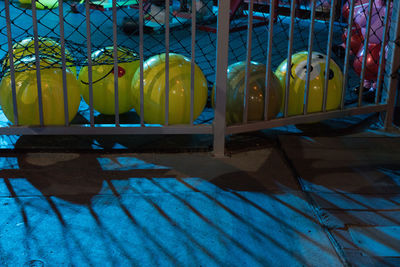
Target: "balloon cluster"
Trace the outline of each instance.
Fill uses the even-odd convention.
[[[368,42],[366,52],[365,61],[364,87],[368,89],[372,88],[376,88],[376,82],[378,78],[379,67],[379,63],[381,55],[382,46],[387,46],[387,40],[384,44],[383,41],[385,30],[384,24],[385,22],[385,16],[387,15],[391,16],[392,6],[387,7],[384,0],[380,0],[372,1],[372,13],[369,34],[367,33],[367,23],[370,0],[356,0],[354,9],[352,26],[351,30],[350,53],[355,56],[353,64],[353,67],[356,73],[361,76],[365,50],[364,48],[365,40],[368,34]],[[342,9],[342,14],[345,19],[348,19],[350,15],[350,1],[346,1]],[[343,42],[342,47],[345,48],[347,39],[347,28],[342,36]],[[384,55],[384,60],[386,56]]]

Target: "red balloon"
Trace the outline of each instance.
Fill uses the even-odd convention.
[[[368,46],[366,58],[365,75],[364,79],[369,80],[376,80],[378,75],[381,48],[381,44],[369,44]],[[358,53],[357,54],[353,64],[354,69],[357,74],[361,76],[362,65],[364,57],[364,47],[361,47]]]
[[[357,54],[357,53],[360,49],[362,46],[364,42],[364,39],[362,34],[361,29],[357,24],[353,24],[351,31],[351,43],[350,41],[351,46],[351,50],[350,50],[352,54]],[[342,36],[342,38],[344,45],[343,47],[345,47],[347,42],[347,36],[348,32],[346,28]]]

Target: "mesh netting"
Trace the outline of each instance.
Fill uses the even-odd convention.
[[[313,34],[313,51],[327,54],[330,14],[332,7],[336,13],[333,27],[332,52],[332,59],[344,70],[345,45],[348,22],[345,10],[347,1],[337,1],[337,6],[331,6],[331,0],[316,0],[316,17]],[[356,13],[353,20],[354,24],[352,34],[352,48],[349,63],[348,90],[346,94],[346,103],[354,103],[357,98],[357,89],[360,84],[360,77],[363,54],[362,52],[365,39],[366,18],[368,17],[368,1],[356,1]],[[384,21],[386,13],[385,3],[379,6],[379,1],[372,1],[372,19],[369,36],[369,44],[367,48],[367,60],[364,85],[366,90],[375,89],[376,85],[384,27]],[[291,1],[280,0],[278,6],[277,11],[279,15],[275,20],[272,43],[272,69],[275,70],[281,62],[287,58],[290,29],[290,7]],[[254,1],[262,4],[255,4],[254,8],[257,12],[258,21],[265,22],[265,26],[262,25],[253,29],[252,46],[251,54],[254,61],[264,63],[266,62],[269,22],[269,16],[265,2],[270,1]],[[308,50],[310,21],[311,1],[297,1],[295,19],[293,41],[293,53]],[[229,63],[246,60],[246,47],[247,31],[241,31],[230,34],[230,46]],[[237,27],[247,24],[247,19],[239,15],[231,24]],[[372,102],[374,97],[373,93],[363,98],[368,102]],[[357,48],[353,49],[353,39]],[[360,38],[358,45],[356,36]],[[386,70],[383,69],[383,76]],[[388,84],[384,83],[383,88]],[[386,46],[387,42],[382,45]]]
[[[218,8],[212,0],[198,0],[196,8],[197,12],[197,26],[195,48],[195,60],[204,73],[211,89],[215,79],[216,53],[216,27]],[[63,1],[63,12],[67,66],[77,66],[77,72],[82,67],[87,65],[87,32],[85,4],[81,2]],[[330,11],[334,9],[336,14],[333,32],[332,59],[344,70],[344,61],[343,34],[348,22],[342,11],[346,1],[338,0],[336,6],[331,6],[331,0],[317,0],[317,10],[314,33],[313,51],[327,53]],[[58,7],[41,9],[59,3],[51,0],[38,0],[37,21],[40,53],[44,56],[50,56],[60,60],[60,23]],[[118,26],[117,39],[118,46],[127,48],[127,56],[119,56],[118,61],[123,62],[132,60],[131,53],[139,53],[139,9],[136,1],[126,0],[117,2],[118,7],[116,21]],[[191,0],[170,1],[170,34],[169,38],[170,52],[181,54],[190,58],[191,54]],[[165,8],[162,1],[144,1],[144,59],[165,52]],[[113,20],[110,2],[104,1],[91,2],[90,17],[91,53],[113,45]],[[238,4],[235,9],[231,3],[231,29],[229,47],[229,64],[245,60],[246,56],[248,0],[243,1],[230,1]],[[34,53],[33,43],[26,40],[32,40],[33,32],[32,12],[29,2],[25,5],[13,0],[10,5],[12,36],[14,44],[25,40],[26,44],[19,48],[16,59],[18,64],[18,56]],[[290,1],[282,0],[278,2],[278,15],[275,20],[272,44],[272,69],[275,70],[280,63],[287,58],[290,22]],[[262,63],[266,62],[269,25],[270,18],[268,10],[269,0],[256,0],[254,5],[255,15],[252,39],[252,60]],[[296,14],[293,40],[293,53],[307,50],[310,21],[310,1],[296,1]],[[382,42],[382,30],[384,23],[385,11],[380,8],[379,1],[373,1],[373,12],[377,14],[371,29],[370,37],[376,43]],[[351,55],[347,98],[351,102],[353,89],[360,84],[360,76],[353,62],[359,60],[358,50]],[[0,58],[5,59],[1,75],[8,71],[7,56],[8,48],[6,27],[1,27],[0,32]],[[372,57],[365,73],[376,72],[375,68],[379,63],[380,56],[376,52],[384,44],[376,45],[367,48]],[[354,18],[356,23],[361,23],[364,17],[368,17],[368,5],[364,4]],[[4,2],[0,2],[0,21],[6,26]],[[374,75],[369,75],[364,83],[373,87],[377,79]],[[94,58],[93,64],[113,64],[112,59],[99,61]],[[364,35],[362,26],[355,29],[353,35]],[[357,1],[356,6],[360,3],[369,1]]]

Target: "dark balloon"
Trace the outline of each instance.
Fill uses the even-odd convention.
[[[242,61],[229,65],[227,73],[227,90],[226,95],[227,99],[226,106],[226,121],[227,125],[230,125],[243,122],[245,91],[246,62]],[[251,62],[250,67],[248,105],[248,121],[260,121],[264,119],[265,90],[266,66],[263,64]],[[271,119],[277,116],[280,111],[283,97],[283,90],[279,80],[274,73],[270,72],[271,78],[269,86],[268,119]],[[215,108],[215,84],[212,91],[212,104]]]

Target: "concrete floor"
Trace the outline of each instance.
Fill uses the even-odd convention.
[[[133,153],[123,149],[104,147],[96,150],[83,145],[88,139],[75,138],[75,147],[66,152],[69,143],[65,137],[51,149],[51,138],[25,137],[3,137],[0,176],[0,266],[347,266],[400,266],[400,131],[388,133],[375,129],[370,120],[366,129],[361,120],[354,125],[334,130],[325,128],[324,123],[287,127],[284,133],[278,129],[252,134],[233,136],[227,142],[229,157],[216,159],[208,152],[178,153]],[[209,139],[205,138],[191,143],[193,147],[207,148]],[[173,144],[173,137],[163,138],[166,147]],[[179,137],[180,142],[188,144],[191,139]],[[147,142],[156,144],[157,136]],[[131,140],[132,148],[140,142]],[[100,143],[97,138],[91,143]]]
[[[114,154],[28,153],[22,156],[6,157],[9,164],[2,172],[1,188],[1,238],[2,264],[8,266],[20,266],[32,260],[39,260],[50,266],[269,266],[273,265],[290,266],[318,265],[322,262],[327,266],[338,266],[340,261],[299,188],[274,149],[264,149],[256,151],[241,153],[230,158],[217,160],[204,153],[186,154]],[[283,172],[270,173],[271,165],[280,164]]]

